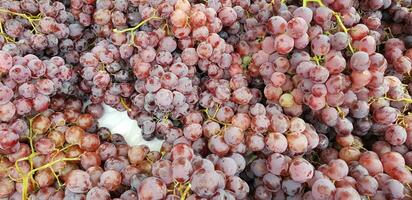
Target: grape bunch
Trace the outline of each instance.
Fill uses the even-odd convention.
[[[371,199],[375,200],[412,199],[412,76],[412,2],[408,0],[226,0],[143,0],[2,0],[0,4],[0,185],[0,199],[65,199],[166,200],[235,199],[278,200],[289,199],[322,200]],[[121,133],[114,133],[97,122],[104,114],[104,104],[126,113],[141,127],[143,140],[149,141],[155,138],[162,140],[161,150],[156,151],[145,145],[127,144]]]

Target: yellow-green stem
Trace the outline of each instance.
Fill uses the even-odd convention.
[[[406,103],[411,104],[412,103],[412,99],[410,98],[403,98],[396,100],[398,99],[393,99],[388,97],[384,97],[384,99],[391,101],[400,102],[402,101]]]
[[[51,170],[53,175],[57,181],[57,182],[59,189],[60,190],[63,186],[60,180],[60,179],[53,169],[52,167],[48,168]]]
[[[333,11],[333,15],[334,15],[339,26],[344,32],[348,34],[348,30],[344,24],[340,15],[340,13]],[[307,7],[307,3],[309,2],[313,2],[318,4],[319,6],[324,7],[326,7],[325,6],[321,0],[303,0],[303,7]],[[350,42],[349,41],[348,47],[352,54],[354,53],[354,50]]]
[[[41,19],[39,19],[41,15],[42,14],[36,15],[38,16],[33,16],[21,13],[14,12],[6,9],[0,8],[0,12],[1,12],[17,16],[21,17],[25,19],[30,23],[33,28],[32,32],[33,30],[36,34],[38,32],[36,28],[36,24],[35,26],[34,21],[38,21]]]
[[[131,111],[130,107],[128,106],[123,97],[120,97],[120,102],[122,106],[123,106],[126,111]]]
[[[338,112],[339,116],[339,117],[343,119],[345,117],[345,113],[343,112],[339,106],[336,107],[336,108]]]
[[[187,195],[188,195],[191,188],[190,182],[186,187],[183,193],[182,195],[181,193],[181,197],[180,200],[185,200]]]
[[[131,34],[131,41],[133,44],[134,40],[134,32],[139,28],[148,22],[148,21],[156,19],[163,19],[159,17],[158,17],[154,15],[155,16],[152,16],[140,22],[140,23],[133,27],[129,28],[128,28],[121,30],[114,29],[113,32],[117,33],[121,33],[130,32]]]

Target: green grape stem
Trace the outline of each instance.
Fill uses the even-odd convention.
[[[21,13],[14,12],[6,9],[0,8],[0,12],[17,16],[21,17],[27,20],[31,25],[33,29],[32,31],[37,34],[38,32],[36,28],[36,26],[35,22],[40,20],[41,16],[41,14],[39,14],[35,16],[25,14]]]
[[[333,11],[333,15],[335,16],[336,20],[336,21],[339,26],[344,32],[348,34],[349,31],[344,24],[341,17],[340,13],[338,12]],[[312,2],[316,3],[320,6],[322,7],[326,7],[321,0],[303,0],[303,7],[307,7],[308,2]],[[349,49],[352,54],[355,52],[353,47],[352,46],[350,42],[348,45],[348,47]]]
[[[80,160],[80,157],[70,158],[62,158],[53,160],[58,153],[63,151],[74,145],[69,145],[61,149],[57,149],[57,151],[51,158],[52,161],[34,169],[33,161],[33,157],[34,159],[38,154],[34,148],[33,140],[36,136],[33,132],[33,121],[38,115],[28,119],[29,125],[29,134],[28,139],[31,150],[31,154],[26,157],[21,158],[15,161],[15,168],[18,173],[20,177],[17,181],[22,181],[22,200],[28,199],[28,191],[30,182],[34,184],[38,185],[34,178],[35,173],[41,170],[45,169],[50,168],[53,174],[57,181],[57,184],[61,187],[63,186],[58,177],[58,176],[52,168],[56,164],[60,162],[75,161]],[[25,174],[18,164],[23,161],[28,161],[30,164],[30,170]]]
[[[180,200],[185,200],[188,195],[190,191],[191,187],[190,183],[189,182],[185,189],[181,195],[181,196]]]
[[[145,24],[151,20],[161,19],[163,19],[159,17],[154,14],[150,17],[140,22],[140,23],[133,27],[124,29],[123,30],[113,29],[113,32],[116,33],[121,33],[130,32],[131,34],[131,41],[133,44],[134,40],[135,35],[134,37],[134,35],[135,31]]]

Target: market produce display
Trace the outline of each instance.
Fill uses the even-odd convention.
[[[60,0],[0,0],[0,199],[63,200],[248,200],[281,200],[285,199],[324,200],[401,200],[412,199],[412,76],[412,0]],[[106,105],[124,112],[140,126],[143,140],[163,140],[160,151],[141,145],[127,144],[124,136],[98,124]]]

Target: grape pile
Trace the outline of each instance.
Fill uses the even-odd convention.
[[[293,199],[316,200],[412,200],[412,44],[412,1],[406,0],[146,0],[1,0],[0,5],[0,199],[78,200],[210,200],[274,200]],[[142,128],[142,136],[147,142],[155,138],[163,141],[161,151],[154,151],[145,145],[132,146],[119,134],[99,125],[97,120],[104,115],[103,104],[125,112]]]

